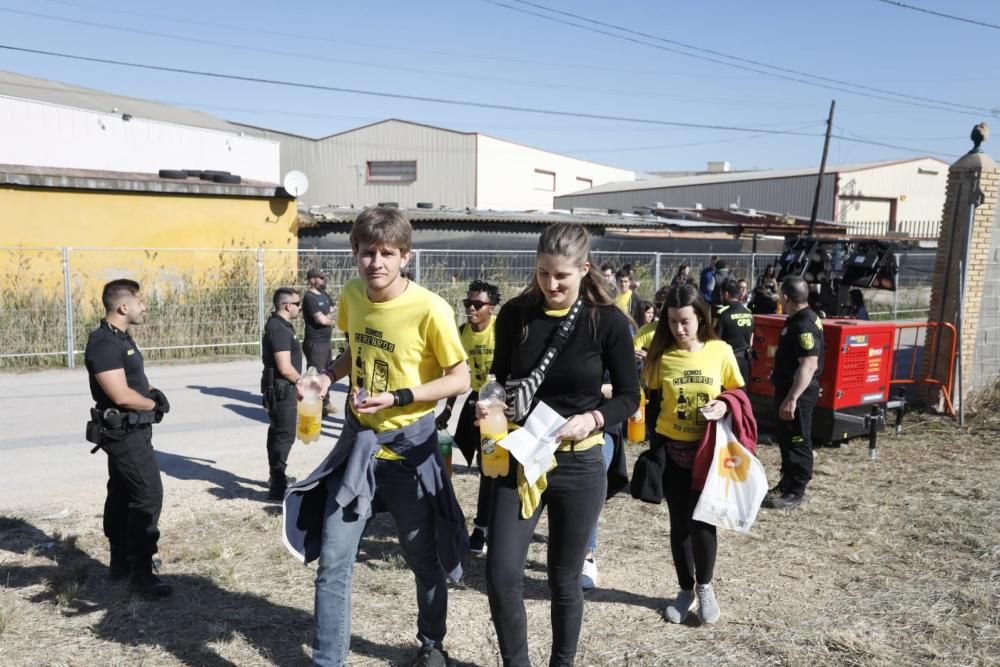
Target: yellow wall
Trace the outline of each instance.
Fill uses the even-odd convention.
[[[268,253],[267,274],[295,274],[297,241],[295,200],[214,196],[111,193],[106,191],[0,187],[0,278],[10,289],[12,282],[49,291],[62,288],[62,253],[54,250],[32,250],[28,248],[73,246],[69,260],[74,288],[91,294],[108,280],[124,276],[155,283],[158,289],[212,284],[220,276],[231,274],[235,263],[242,267],[249,263],[256,272],[256,254],[231,252],[193,252],[185,248],[216,249],[261,248],[293,251],[285,253]],[[92,250],[88,248],[106,248],[119,250]]]

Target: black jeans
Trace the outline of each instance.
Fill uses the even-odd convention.
[[[142,426],[129,433],[121,440],[104,439],[102,445],[108,457],[108,471],[109,475],[103,520],[104,532],[110,543],[112,552],[127,557],[135,563],[149,560],[158,550],[158,521],[162,507],[163,491],[161,478],[151,441],[151,426]]]
[[[604,501],[606,480],[601,446],[579,452],[556,452],[557,467],[547,474],[548,486],[535,513],[527,520],[521,518],[521,505],[516,486],[516,465],[512,459],[511,474],[494,481],[492,512],[490,517],[486,568],[489,603],[504,666],[524,667],[529,665],[526,612],[523,603],[524,573],[529,545],[542,511],[547,507],[549,523],[547,566],[551,603],[552,647],[549,665],[573,665],[583,617],[583,597],[580,579],[588,537]]]
[[[692,471],[681,467],[667,455],[663,476],[663,489],[669,512],[671,550],[680,589],[693,590],[696,583],[707,584],[712,582],[717,551],[716,526],[692,519],[694,509],[702,492],[692,489]]]
[[[267,452],[271,481],[283,481],[288,457],[295,438],[297,422],[297,398],[294,386],[284,381],[284,390],[275,389],[271,399],[265,395],[265,407],[268,411],[270,422],[267,434]]]
[[[745,387],[749,388],[750,382],[751,363],[750,350],[748,349],[734,353],[737,361],[737,365],[743,379]]]
[[[803,494],[813,474],[812,425],[813,414],[819,394],[819,384],[814,380],[797,400],[797,407],[792,422],[777,418],[776,433],[781,455],[781,464],[779,488],[781,492],[799,495]],[[776,414],[787,392],[776,388],[775,399]]]
[[[319,372],[328,367],[332,360],[332,354],[331,343],[330,339],[322,340],[305,339],[302,344],[302,348],[306,361],[306,366],[315,368]]]

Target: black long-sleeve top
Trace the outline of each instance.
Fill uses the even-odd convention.
[[[541,400],[565,418],[597,409],[603,414],[605,425],[621,423],[637,409],[640,395],[639,380],[627,318],[615,305],[583,307],[565,346],[552,363],[534,398],[534,404]],[[496,341],[492,369],[499,382],[526,376],[536,367],[564,318],[547,315],[542,302],[531,304],[523,297],[512,300],[501,309],[495,324]],[[605,400],[600,392],[605,370],[609,373],[613,390],[611,400]],[[529,330],[526,339],[522,338],[524,325]]]

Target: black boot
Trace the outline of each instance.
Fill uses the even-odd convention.
[[[269,486],[268,499],[274,501],[283,501],[288,484],[294,483],[295,478],[286,476],[283,471],[279,473],[272,472],[269,477]]]
[[[133,561],[129,584],[132,591],[138,593],[155,597],[166,597],[172,594],[172,586],[158,577],[153,571],[152,560],[147,558],[139,562]]]

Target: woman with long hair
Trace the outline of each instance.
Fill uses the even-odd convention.
[[[671,286],[676,286],[694,282],[691,276],[691,272],[690,265],[685,263],[686,264],[681,264],[671,282]]]
[[[769,292],[776,295],[778,291],[777,272],[777,268],[775,264],[771,263],[766,266],[763,273],[759,277],[757,286],[762,287]]]
[[[653,423],[653,446],[664,446],[666,453],[662,485],[669,512],[671,551],[680,588],[678,595],[664,610],[665,619],[674,623],[682,623],[697,602],[702,623],[714,623],[720,614],[712,583],[717,547],[716,527],[693,519],[693,512],[701,492],[692,487],[692,469],[699,444],[710,421],[723,418],[729,408],[717,398],[724,390],[740,388],[744,384],[732,348],[718,338],[712,326],[708,308],[696,285],[681,285],[670,290],[666,297],[660,319],[649,348],[642,374],[643,385],[649,390],[649,411],[646,423]]]
[[[638,408],[639,387],[627,317],[616,307],[607,284],[590,260],[590,238],[585,228],[577,224],[559,223],[546,227],[538,241],[535,278],[524,292],[508,302],[497,317],[493,371],[498,382],[527,377],[541,360],[558,329],[579,298],[583,303],[571,334],[550,365],[532,400],[532,407],[542,401],[567,420],[556,436],[560,443],[554,455],[554,466],[531,487],[526,482],[521,465],[512,460],[510,473],[495,480],[487,553],[487,591],[503,664],[521,667],[530,665],[527,638],[527,619],[523,601],[524,573],[529,545],[543,509],[548,511],[547,571],[551,598],[552,646],[549,665],[573,665],[583,616],[581,575],[588,538],[605,500],[607,480],[602,454],[605,426],[622,422]],[[611,399],[605,399],[600,388],[606,370],[612,386]],[[476,407],[480,419],[486,416],[486,406]]]

